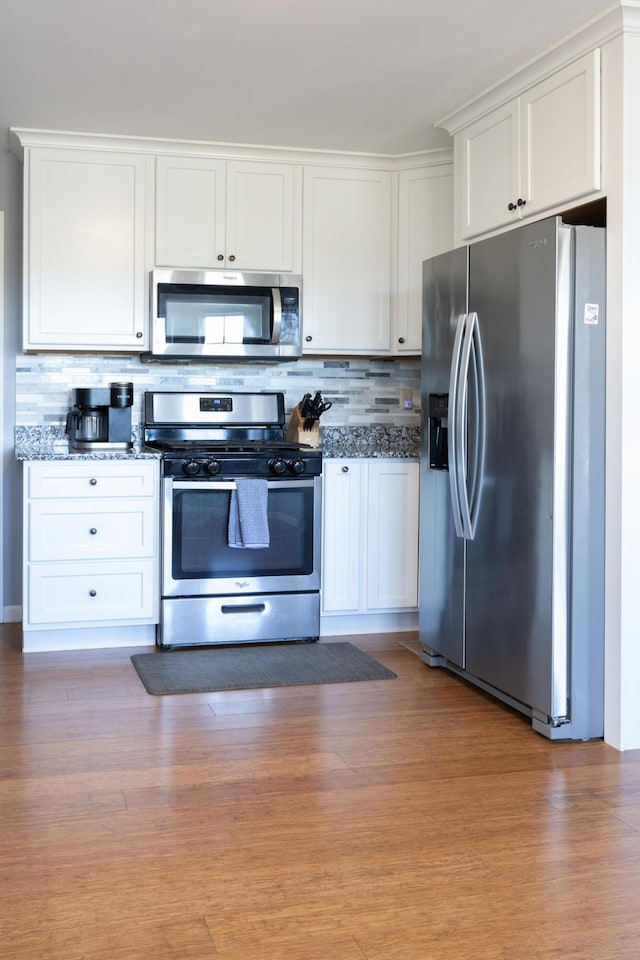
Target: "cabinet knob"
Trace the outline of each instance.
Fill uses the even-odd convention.
[[[230,255],[228,258],[228,259],[230,262],[234,262],[236,259],[235,255]]]
[[[349,467],[345,465],[341,469],[343,473],[348,473],[349,471]]]
[[[508,205],[508,209],[509,211],[513,211],[517,209],[517,207],[515,203],[511,202]]]
[[[95,478],[91,478],[89,481],[90,485],[94,486],[97,485],[97,479]]]
[[[526,200],[522,198],[519,198],[517,202],[517,206],[520,207],[526,205]]]
[[[143,335],[143,333],[139,331],[137,331],[135,336],[139,339],[142,339]]]
[[[223,261],[224,259],[224,255],[222,254],[218,254],[217,256],[217,260],[219,261]]]
[[[404,337],[400,337],[398,340],[398,341],[400,344],[404,344],[405,343],[405,339]]]
[[[94,589],[93,589],[89,591],[89,595],[90,597],[94,597],[97,595],[97,591]]]
[[[311,335],[307,335],[305,338],[306,343],[307,342],[311,342],[312,341],[312,337]]]
[[[97,533],[97,528],[93,527],[89,531],[91,535],[96,535]]]

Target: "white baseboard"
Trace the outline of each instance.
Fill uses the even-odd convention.
[[[329,615],[321,616],[320,636],[359,635],[369,633],[384,633],[414,631],[418,629],[418,611],[413,611],[381,614]]]
[[[104,627],[31,630],[23,631],[23,644],[22,648],[24,653],[56,651],[92,650],[122,647],[140,647],[155,646],[155,624],[141,625],[109,626]]]

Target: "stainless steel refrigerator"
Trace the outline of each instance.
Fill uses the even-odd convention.
[[[605,231],[601,228],[566,225],[556,216],[455,250],[423,263],[422,428],[420,522],[420,656],[429,666],[444,666],[531,717],[533,728],[553,740],[603,737],[605,345]]]

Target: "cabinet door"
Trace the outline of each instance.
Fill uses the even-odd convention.
[[[339,353],[363,354],[388,353],[390,348],[390,291],[391,259],[390,248],[391,176],[388,172],[325,167],[304,169],[303,279],[304,353]]]
[[[521,108],[521,153],[523,166],[522,195],[526,201],[525,216],[566,202],[570,202],[600,189],[600,50],[596,50],[538,84],[520,98]]]
[[[66,149],[32,148],[25,153],[25,320],[24,343],[25,350],[78,349],[139,351],[146,348],[145,325],[146,157],[137,155]]]
[[[226,249],[227,261],[239,269],[254,269],[269,272],[292,271],[299,268],[301,168],[290,164],[230,161],[227,165],[227,186]]]
[[[418,569],[418,514],[419,464],[411,462],[372,461],[369,465],[367,519],[368,535],[366,597],[367,609],[372,610],[411,608],[417,607]]]
[[[509,204],[514,205],[520,196],[520,169],[519,102],[515,101],[493,111],[467,127],[454,137],[454,160],[458,178],[457,187],[460,234],[463,239],[473,237],[505,225],[519,218],[519,208],[509,210]]]
[[[323,551],[322,608],[324,613],[359,613],[361,575],[364,546],[363,541],[363,479],[366,468],[365,461],[351,460],[333,460],[324,462],[323,473]]]
[[[223,160],[182,157],[157,157],[156,165],[156,266],[210,268],[224,265],[226,256],[225,241],[225,164]]]
[[[452,248],[453,244],[453,170],[451,164],[427,168],[400,171],[398,187],[398,265],[392,352],[400,354],[421,352],[422,321],[422,261]]]

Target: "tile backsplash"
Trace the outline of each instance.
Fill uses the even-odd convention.
[[[414,427],[419,425],[420,385],[420,362],[418,358],[386,360],[379,359],[305,358],[291,363],[222,365],[190,363],[143,363],[136,357],[52,354],[48,355],[19,355],[16,361],[16,426],[63,426],[70,403],[72,387],[103,387],[114,381],[131,381],[134,385],[133,427],[138,426],[142,419],[142,396],[145,391],[160,390],[227,391],[278,391],[284,394],[287,417],[306,392],[321,391],[324,399],[332,402],[333,407],[322,416],[322,426],[389,424]],[[413,407],[409,410],[404,404],[406,391],[410,392]]]

